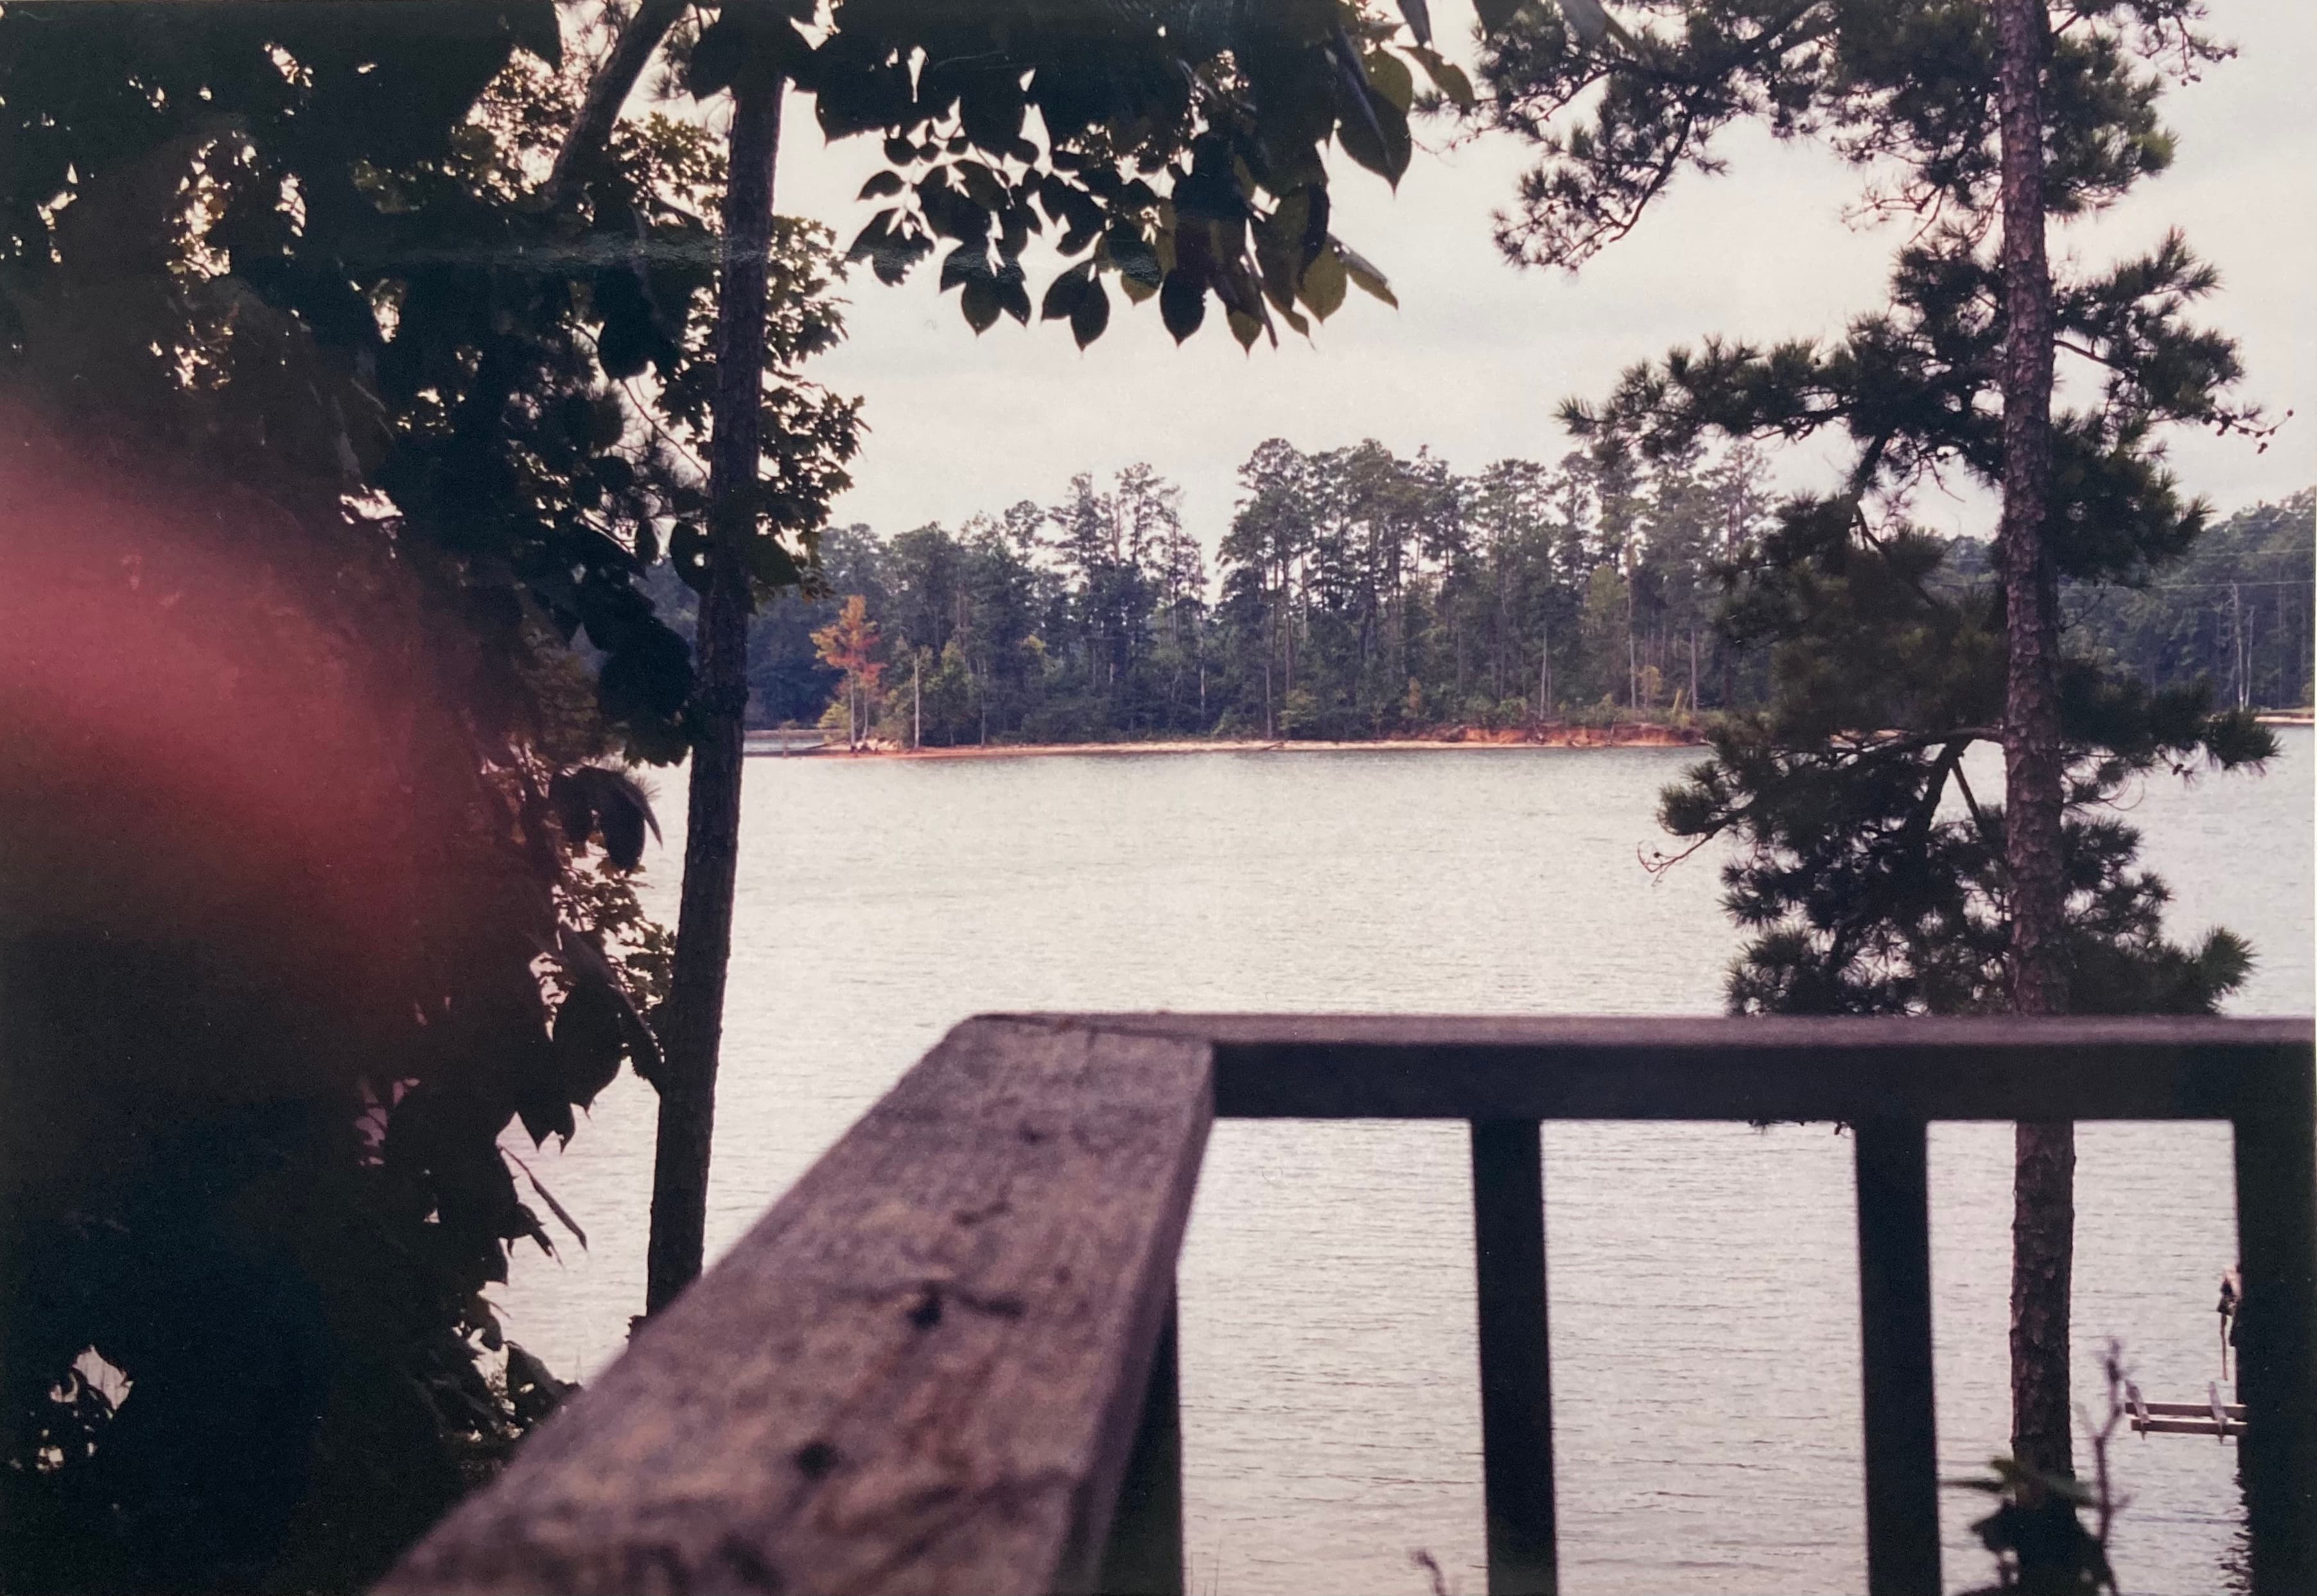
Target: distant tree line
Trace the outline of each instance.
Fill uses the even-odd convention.
[[[2185,557],[2139,587],[2068,586],[2062,589],[2063,610],[2078,648],[2157,688],[2204,678],[2212,685],[2217,702],[2238,708],[2278,709],[2310,706],[2317,586],[2317,490],[2304,489],[2279,502],[2257,505],[2220,522],[2197,539]],[[1976,543],[1957,551],[1956,569],[1984,572],[1984,547]]]
[[[817,592],[786,597],[763,616],[750,645],[751,723],[825,725],[931,745],[1220,735],[1361,740],[1445,727],[1663,722],[1761,704],[1767,690],[1767,651],[1717,621],[1731,577],[1756,557],[1778,507],[1763,453],[1749,444],[1651,461],[1617,449],[1578,450],[1552,466],[1514,459],[1460,475],[1426,450],[1406,459],[1374,443],[1310,453],[1275,438],[1258,446],[1239,471],[1240,496],[1211,578],[1201,541],[1183,525],[1179,489],[1141,464],[1104,483],[1082,472],[1051,507],[1026,500],[952,530],[935,524],[885,538],[857,524],[822,536]],[[2065,602],[2075,641],[2158,687],[2205,677],[2223,702],[2258,709],[2306,705],[2312,697],[2313,493],[2229,516],[2148,587],[2070,588]],[[1990,584],[1984,544],[1955,539],[1939,580]],[[854,596],[863,601],[840,645],[831,629]],[[663,600],[681,614],[691,595],[667,580]]]

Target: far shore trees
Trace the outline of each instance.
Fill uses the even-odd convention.
[[[1851,463],[1834,492],[1791,499],[1724,623],[1772,645],[1774,695],[1766,713],[1724,733],[1714,760],[1666,802],[1677,835],[1737,835],[1751,850],[1733,872],[1733,909],[1762,933],[1732,981],[1733,1004],[1792,1011],[2205,1009],[2241,977],[2247,950],[2223,933],[2191,951],[2160,939],[2161,884],[2132,870],[2137,838],[2103,806],[2144,771],[2259,763],[2273,747],[2264,732],[2193,690],[2152,692],[2062,648],[2055,592],[2062,578],[2134,585],[2190,548],[2208,518],[2162,466],[2161,430],[2181,424],[2250,432],[2259,417],[2227,396],[2240,372],[2232,344],[2184,318],[2216,280],[2176,236],[2143,257],[2053,282],[2044,255],[2047,225],[2099,211],[2170,163],[2172,144],[2155,111],[2164,84],[2227,53],[2201,32],[2197,0],[1993,0],[1986,6],[1641,1],[1612,39],[1589,8],[1522,9],[1488,52],[1486,120],[1532,139],[1543,153],[1498,236],[1515,259],[1573,266],[1630,230],[1677,173],[1717,171],[1713,138],[1735,120],[1758,117],[1776,136],[1817,138],[1863,171],[1865,211],[1909,221],[1888,310],[1859,318],[1842,340],[1759,349],[1715,342],[1633,372],[1606,407],[1570,415],[1594,435],[1663,453],[1704,435],[1846,438]],[[2072,1472],[2067,1376],[2072,1170],[2071,1128],[2022,1125],[2018,1139],[2013,1300],[2013,1450],[2047,1474]],[[1908,522],[1908,495],[1953,471],[2001,493],[1997,589],[1940,592],[1937,552]],[[1971,795],[1963,760],[1973,741],[2001,743],[2008,783],[2004,806]],[[2055,353],[2065,347],[2076,407],[2052,413]],[[1964,795],[1967,823],[1942,811],[1950,790]]]
[[[1496,734],[1637,722],[1702,729],[1717,714],[1760,709],[1770,690],[1768,646],[1716,624],[1727,568],[1751,560],[1775,523],[1753,446],[1640,459],[1613,477],[1606,507],[1590,450],[1572,450],[1555,466],[1515,458],[1435,480],[1426,458],[1391,457],[1389,468],[1447,494],[1449,509],[1424,522],[1363,527],[1329,481],[1340,451],[1302,451],[1273,439],[1249,457],[1278,468],[1280,499],[1243,492],[1210,589],[1156,548],[1085,568],[1060,545],[1078,515],[1115,516],[1113,485],[1090,476],[1087,500],[1073,488],[1050,510],[1031,503],[880,537],[863,525],[832,527],[819,541],[824,592],[788,598],[759,621],[751,644],[751,725],[847,725],[847,684],[813,640],[855,596],[898,660],[925,651],[922,738],[928,747],[1293,735],[1353,740],[1465,730]],[[2145,587],[2063,580],[2071,647],[2154,691],[2209,678],[2224,702],[2268,712],[2308,703],[2317,531],[2306,491],[2221,520]],[[1407,675],[1393,682],[1343,616],[1381,612],[1384,560],[1294,559],[1281,577],[1250,532],[1263,525],[1313,526],[1333,544],[1398,535]],[[1957,592],[1990,579],[1987,542],[1941,539],[1935,589]],[[1284,729],[1276,722],[1289,653],[1308,716]],[[912,717],[890,712],[861,722],[899,741]],[[1141,596],[1127,609],[1105,608],[1095,585]]]

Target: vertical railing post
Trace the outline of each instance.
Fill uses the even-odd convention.
[[[1865,1121],[1855,1126],[1865,1439],[1867,1575],[1869,1596],[1938,1596],[1941,1587],[1928,1233],[1926,1127],[1921,1122]]]
[[[1176,1305],[1170,1295],[1158,1342],[1154,1353],[1142,1409],[1112,1520],[1097,1590],[1105,1596],[1182,1596],[1185,1586]]]
[[[1540,1124],[1532,1118],[1471,1122],[1489,1592],[1493,1596],[1558,1596],[1557,1557]]]
[[[2313,1125],[2311,1061],[2304,1053],[2274,1071],[2263,1071],[2254,1112],[2236,1120],[2234,1153],[2243,1305],[2240,1323],[2238,1390],[2246,1412],[2240,1465],[2247,1500],[2252,1596],[2287,1596],[2317,1591],[2317,1125]]]

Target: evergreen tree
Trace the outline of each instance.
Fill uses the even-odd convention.
[[[2054,284],[2044,257],[2047,223],[2096,211],[2169,163],[2172,145],[2155,112],[2164,81],[2225,53],[2198,31],[2196,0],[1856,6],[1820,0],[1775,9],[1743,0],[1694,5],[1642,0],[1630,27],[1571,29],[1568,12],[1523,8],[1486,49],[1487,119],[1534,140],[1542,153],[1498,238],[1516,260],[1574,266],[1629,229],[1681,169],[1719,170],[1713,139],[1736,120],[1758,117],[1776,136],[1817,138],[1868,173],[1865,210],[1913,218],[1917,230],[1900,256],[1891,314],[1864,320],[1833,350],[1709,348],[1627,381],[1607,434],[1638,422],[1660,451],[1702,431],[1795,438],[1841,426],[1856,444],[1850,478],[1835,496],[1789,508],[1773,556],[1789,574],[1850,541],[1889,554],[1910,584],[1930,574],[1891,500],[1949,465],[1967,470],[2003,495],[1997,552],[2004,599],[1985,623],[2003,640],[2004,692],[1972,709],[2004,748],[2010,823],[1999,832],[2007,1001],[2023,1013],[2064,1012],[2072,966],[2079,1009],[2106,997],[2083,914],[2124,877],[2131,845],[2082,814],[2134,768],[2198,750],[2232,764],[2258,759],[2266,747],[2246,722],[2202,719],[2192,703],[2156,694],[2132,703],[2062,653],[2055,593],[2061,578],[2140,580],[2193,541],[2205,512],[2178,499],[2151,435],[2168,422],[2245,428],[2255,419],[2223,397],[2237,369],[2227,342],[2184,325],[2179,309],[2213,284],[2176,238],[2143,262]],[[2049,1473],[2071,1467],[2066,1375],[2072,1139],[2068,1126],[2021,1126],[2016,1192],[2013,1362],[2015,1452]],[[1858,719],[1856,753],[1820,713],[1794,711],[1744,757],[1668,809],[1683,828],[1739,828],[1758,783],[1788,757],[1835,761],[1825,788],[1858,796],[1852,841],[1891,772],[1864,730],[1922,723]],[[1828,936],[1815,899],[1808,927],[1762,950],[1769,977],[1739,997],[1785,991],[1800,1007],[1833,1000],[1865,946],[1914,965],[1875,935]],[[1889,825],[1886,846],[1927,847],[1954,742],[1935,737],[1914,785],[1922,822]],[[2085,352],[2101,400],[2084,412],[2050,415],[2056,337]],[[2155,988],[2194,1008],[2230,984],[2223,948],[2195,975]],[[2170,968],[2153,935],[2144,918],[2102,921],[2111,947]],[[1847,604],[1847,553],[1788,602]],[[1781,925],[1803,899],[1740,894],[1751,924]],[[1797,671],[1810,626],[1790,614],[1766,625]],[[1799,841],[1767,819],[1753,838],[1776,855]],[[1829,698],[1779,681],[1774,705]],[[1882,659],[1889,641],[1860,634],[1861,660]],[[1867,882],[1838,870],[1829,891],[1863,892]],[[1811,673],[1827,682],[1846,668],[1826,653]],[[1945,857],[1942,881],[1967,863]]]

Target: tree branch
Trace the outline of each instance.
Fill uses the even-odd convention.
[[[602,156],[622,109],[659,42],[687,5],[689,0],[643,0],[591,78],[581,108],[555,159],[541,193],[551,210],[567,203],[586,169]]]

